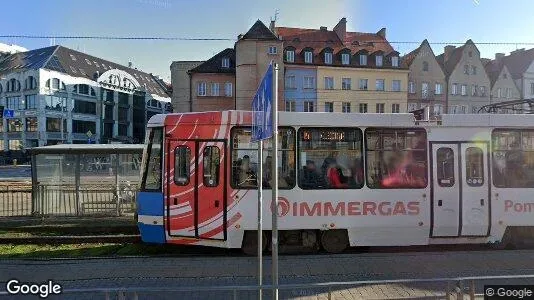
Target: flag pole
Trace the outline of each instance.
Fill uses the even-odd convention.
[[[273,93],[272,116],[272,125],[273,129],[272,144],[273,151],[272,168],[272,181],[271,185],[272,193],[272,274],[273,296],[273,300],[278,300],[278,226],[277,222],[278,214],[278,74],[279,68],[278,63],[274,63]]]
[[[258,222],[257,227],[258,233],[258,242],[257,240],[258,248],[258,284],[259,288],[258,293],[259,291],[258,299],[261,300],[262,298],[262,277],[263,273],[262,262],[262,251],[263,247],[262,240],[262,206],[263,206],[262,202],[263,176],[263,140],[260,139],[258,142],[258,160],[259,164],[258,169],[258,174],[257,178],[258,182],[258,219],[257,217]]]

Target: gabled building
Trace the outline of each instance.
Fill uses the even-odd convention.
[[[516,85],[520,92],[521,99],[534,99],[534,49],[524,50],[526,49],[520,49],[515,51],[511,52],[509,56],[503,56],[503,62],[507,67]]]
[[[193,94],[193,88],[191,85],[189,70],[193,69],[205,61],[172,61],[170,68],[171,73],[172,97],[172,104],[174,112],[192,112],[193,103],[191,98]]]
[[[490,104],[502,103],[503,102],[518,100],[520,99],[520,93],[507,67],[504,63],[504,54],[500,53],[497,53],[494,60],[483,59],[485,69],[490,79],[491,87],[490,100]],[[508,113],[508,111],[502,111],[502,113]]]
[[[402,66],[409,69],[408,80],[408,113],[426,107],[430,110],[430,116],[437,117],[443,113],[446,106],[446,76],[441,66],[438,62],[431,47],[426,39],[425,39],[418,48],[409,53],[402,58]]]
[[[480,52],[472,40],[468,40],[463,46],[457,47],[449,45],[444,47],[444,53],[438,56],[437,59],[445,73],[447,83],[446,87],[447,99],[447,110],[449,114],[457,114],[476,113],[482,106],[490,104],[490,79],[486,73],[480,57]]]
[[[111,141],[136,142],[143,142],[147,120],[154,114],[172,111],[168,90],[150,74],[61,46],[54,46],[11,54],[0,61],[0,105],[15,112],[14,118],[4,118],[0,124],[0,150],[20,152],[23,148],[63,143],[106,143]]]
[[[390,112],[405,112],[407,103],[406,92],[408,71],[400,66],[399,53],[395,51],[387,41],[385,27],[376,33],[348,32],[346,29],[346,18],[342,18],[331,31],[326,27],[315,29],[276,27],[272,23],[271,27],[283,43],[285,91],[285,111],[356,112],[375,112],[379,113]]]

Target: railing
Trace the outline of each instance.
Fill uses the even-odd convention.
[[[308,294],[305,296],[319,296],[319,294],[326,294],[321,296],[331,300],[336,299],[335,294],[335,289],[352,288],[370,285],[402,284],[439,283],[446,284],[446,290],[439,295],[434,296],[434,298],[457,299],[464,299],[465,295],[470,299],[474,299],[478,296],[484,295],[484,293],[476,293],[476,282],[484,280],[534,279],[534,275],[505,275],[501,276],[485,276],[463,277],[418,279],[369,280],[365,281],[336,282],[292,284],[277,285],[279,292],[295,290],[326,290],[312,294]],[[275,286],[269,285],[264,285],[260,286],[256,285],[237,285],[235,286],[210,286],[176,287],[130,287],[96,288],[68,289],[62,290],[62,294],[99,294],[105,299],[110,299],[110,296],[118,296],[118,299],[126,299],[126,296],[131,295],[134,299],[138,299],[140,294],[145,295],[150,299],[155,298],[155,293],[172,293],[171,299],[176,299],[176,295],[181,295],[185,297],[184,293],[199,292],[205,293],[212,292],[217,292],[217,298],[221,299],[226,291],[230,299],[243,299],[240,294],[244,292],[256,292],[252,299],[257,299],[259,291],[265,294],[272,291]],[[422,296],[413,296],[411,297],[401,297],[404,299],[418,299]],[[13,296],[4,291],[0,291],[0,296]]]
[[[78,186],[71,184],[39,184],[32,188],[30,185],[12,188],[8,186],[4,187],[0,187],[0,217],[10,217],[33,216],[39,217],[56,216],[80,216],[103,215],[113,215],[120,216],[126,213],[135,213],[135,193],[137,189],[136,185],[119,184],[119,186],[107,184],[100,184],[82,185]]]

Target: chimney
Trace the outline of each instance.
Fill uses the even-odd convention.
[[[333,30],[341,41],[345,41],[346,37],[346,19],[344,16],[333,29]]]
[[[322,31],[327,31],[327,27],[325,26],[321,26],[320,29]]]
[[[448,61],[448,60],[454,49],[456,49],[456,46],[450,45],[448,45],[444,47],[444,62]]]
[[[133,67],[133,64],[130,59],[128,62],[128,67],[131,68]]]
[[[382,38],[386,39],[386,28],[381,28],[381,30],[377,32],[377,35],[382,37]]]
[[[271,20],[270,23],[269,29],[273,32],[274,32],[275,26],[275,20]]]
[[[495,56],[495,60],[498,61],[502,60],[503,57],[504,59],[505,54],[503,53],[496,53]]]
[[[237,38],[239,40],[241,40],[243,38],[243,34],[239,34]]]

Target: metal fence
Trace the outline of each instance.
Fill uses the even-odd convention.
[[[482,291],[479,286],[478,291],[476,283],[482,281],[498,281],[524,279],[534,279],[534,275],[505,275],[501,276],[487,276],[415,279],[372,280],[362,281],[315,283],[277,285],[281,299],[294,298],[301,298],[302,296],[295,295],[288,297],[284,292],[297,290],[316,291],[315,293],[307,293],[306,296],[312,297],[325,298],[329,300],[340,299],[346,299],[343,295],[338,296],[342,290],[373,285],[414,284],[440,284],[445,286],[441,293],[437,293],[433,298],[446,299],[475,299],[484,295],[487,291]],[[177,299],[177,295],[184,299],[190,298],[188,293],[208,293],[213,295],[207,295],[206,299],[214,299],[213,293],[216,293],[215,299],[257,299],[261,290],[264,299],[271,299],[273,285],[243,285],[241,286],[201,286],[179,287],[126,287],[102,288],[64,289],[61,294],[72,295],[77,299],[140,299]],[[414,295],[402,297],[404,299],[418,299],[422,297]],[[0,296],[13,296],[2,290]],[[196,295],[194,299],[205,299]],[[391,298],[386,295],[383,299]],[[161,296],[168,293],[168,297]],[[98,294],[102,298],[95,298]],[[493,290],[496,296],[498,291]]]
[[[118,187],[113,184],[91,184],[85,185],[63,184],[51,184],[31,186],[24,186],[11,188],[7,186],[0,190],[0,217],[11,217],[34,216],[38,217],[57,216],[84,216],[101,215],[120,216],[126,214],[131,214],[135,212],[135,194],[137,190],[137,185],[128,183],[121,183]]]

